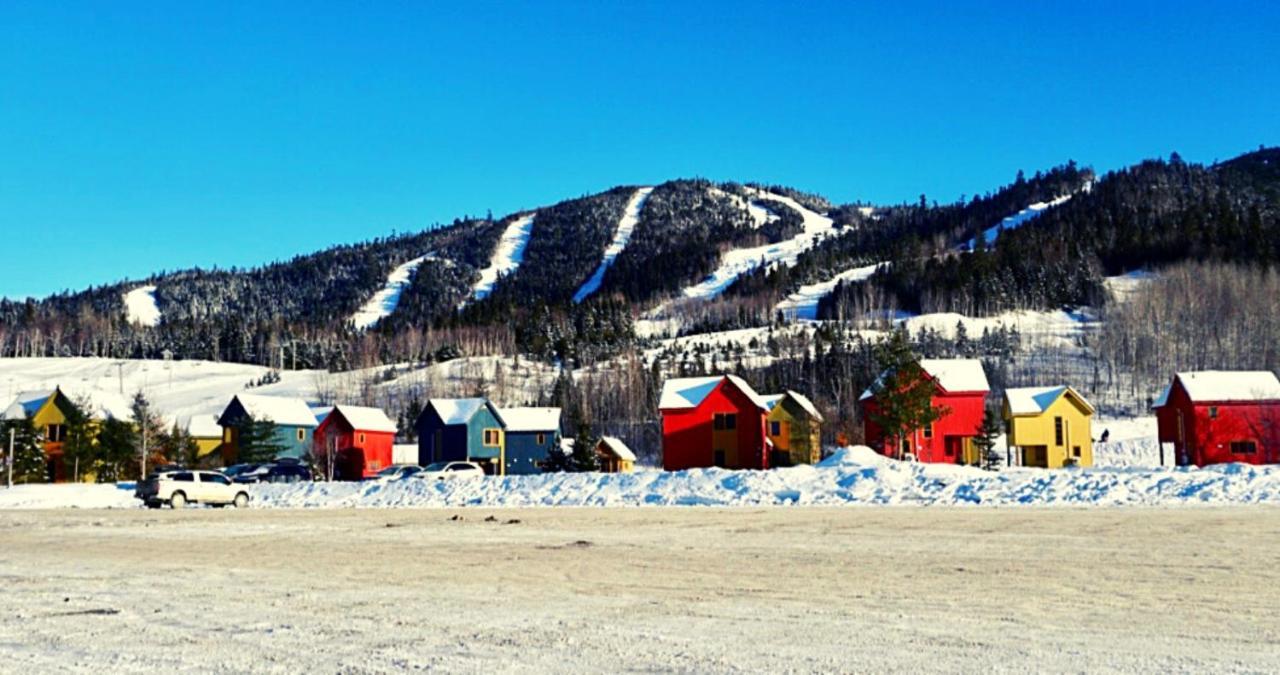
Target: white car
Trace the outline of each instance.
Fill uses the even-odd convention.
[[[482,478],[485,474],[482,468],[477,463],[462,461],[451,461],[449,462],[439,462],[428,465],[415,475],[416,478],[428,480],[450,480],[476,478]]]
[[[220,472],[183,469],[159,472],[138,483],[134,495],[150,508],[158,508],[165,503],[176,509],[184,508],[189,503],[207,504],[215,506],[233,505],[237,508],[245,508],[249,502],[249,495],[243,486],[236,484]]]

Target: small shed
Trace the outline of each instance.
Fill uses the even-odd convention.
[[[1046,468],[1059,468],[1065,466],[1093,466],[1091,419],[1095,409],[1085,398],[1069,386],[1013,388],[1006,390],[1003,406],[1003,415],[1008,433],[1008,446],[1018,448],[1022,466]]]
[[[636,458],[634,454],[622,440],[616,437],[604,436],[596,443],[595,450],[602,472],[609,473],[628,473],[633,471]]]
[[[1280,463],[1280,380],[1270,371],[1197,371],[1177,373],[1154,406],[1157,418],[1159,442],[1173,444],[1177,464],[1201,466],[1232,462],[1258,464]]]
[[[821,458],[821,428],[823,417],[814,404],[806,397],[796,391],[788,390],[782,394],[764,397],[770,409],[766,419],[768,436],[773,445],[770,466],[792,466],[802,464],[816,464]]]

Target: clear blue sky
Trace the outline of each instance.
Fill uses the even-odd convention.
[[[1280,3],[1095,2],[871,3],[550,2],[466,3],[72,2],[5,0],[0,12],[0,296],[38,295],[191,266],[250,266],[339,243],[414,230],[464,214],[505,213],[607,188],[691,176],[789,184],[843,201],[900,202],[925,194],[942,202],[993,188],[1013,177],[1071,159],[1105,170],[1175,150],[1191,161],[1212,161],[1280,141]]]

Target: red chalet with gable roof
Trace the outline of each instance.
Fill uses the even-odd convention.
[[[977,463],[976,452],[971,440],[978,435],[982,423],[989,386],[981,362],[975,359],[922,359],[918,362],[926,377],[935,384],[932,406],[945,408],[947,412],[937,421],[903,440],[901,447],[894,447],[893,442],[865,413],[877,409],[876,395],[878,387],[875,383],[863,393],[860,399],[864,412],[866,444],[885,456],[902,459],[910,456],[921,462],[940,463]]]
[[[1200,371],[1178,373],[1154,406],[1157,418],[1159,442],[1172,444],[1177,464],[1203,466],[1211,464],[1235,462],[1254,464],[1280,463],[1280,380],[1270,371]]]
[[[769,409],[764,399],[739,377],[731,375],[673,379],[665,381],[659,405],[663,427],[663,465],[667,471],[716,466],[737,469],[767,469],[769,455],[765,424]]]

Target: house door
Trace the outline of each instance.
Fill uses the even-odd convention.
[[[963,460],[964,438],[959,436],[947,436],[944,440],[944,450],[947,461],[951,463],[961,463]]]
[[[711,445],[715,454],[717,466],[728,467],[737,467],[739,462],[738,453],[738,436],[737,417],[736,413],[715,413],[713,417],[713,427]]]

